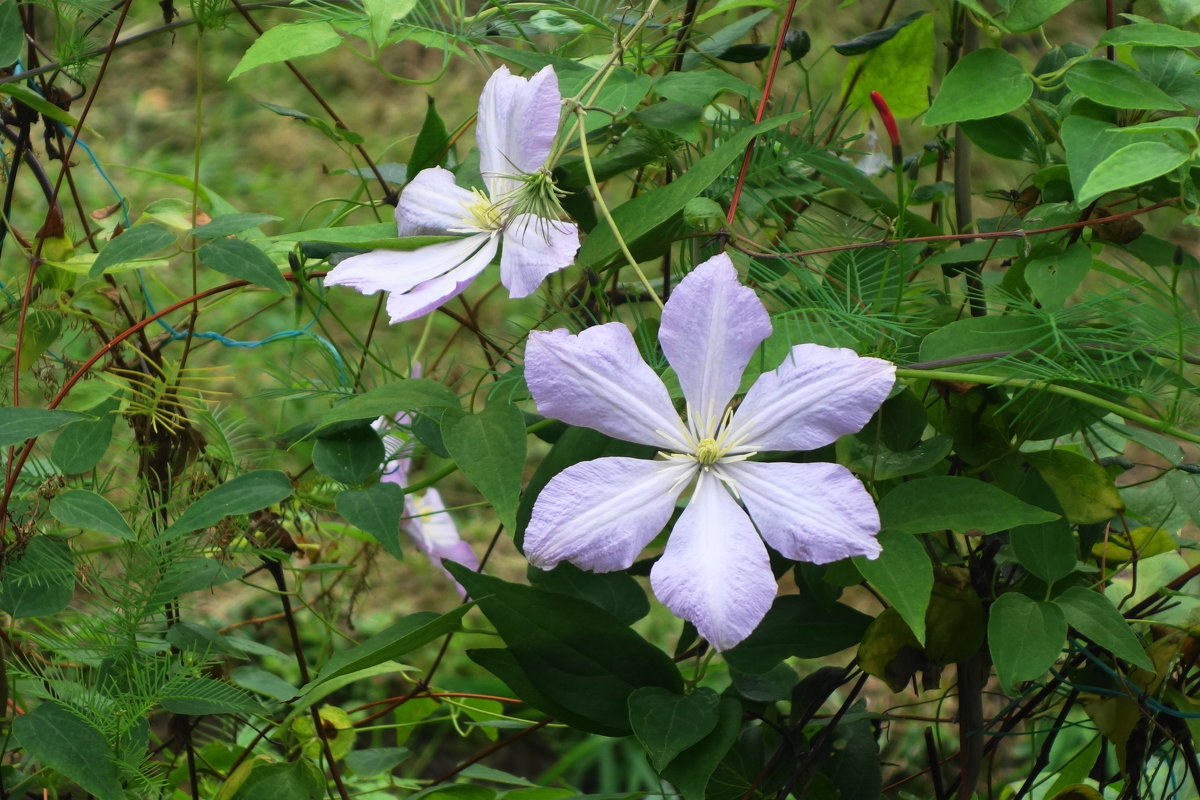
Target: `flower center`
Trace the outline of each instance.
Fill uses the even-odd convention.
[[[502,205],[492,202],[480,189],[474,189],[475,201],[465,206],[466,219],[476,227],[485,230],[501,230],[504,226],[504,209]]]
[[[706,468],[711,466],[719,460],[722,451],[715,439],[710,437],[702,439],[697,445],[695,452],[695,457],[701,466]]]

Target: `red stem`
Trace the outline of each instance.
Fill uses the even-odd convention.
[[[784,18],[780,26],[754,121],[756,125],[763,120],[784,47],[784,42],[798,0],[790,0]],[[738,176],[733,191],[727,216],[727,223],[732,225],[747,175],[757,137],[748,142]]]

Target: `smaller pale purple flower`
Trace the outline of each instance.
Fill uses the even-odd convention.
[[[494,258],[502,242],[499,276],[513,298],[531,295],[546,276],[569,265],[579,247],[578,226],[552,218],[559,209],[546,167],[558,126],[561,102],[555,71],[548,66],[528,79],[513,75],[503,66],[488,79],[480,98],[476,134],[486,194],[457,187],[453,173],[439,167],[422,170],[404,187],[395,212],[399,236],[468,234],[456,239],[408,251],[378,250],[344,259],[325,276],[327,285],[347,285],[365,294],[388,291],[387,308],[392,324],[420,317],[461,293]]]
[[[718,254],[682,280],[663,310],[658,340],[679,378],[688,410],[685,423],[675,411],[666,386],[641,357],[628,329],[621,322],[599,325],[573,335],[564,330],[531,332],[526,351],[526,379],[541,414],[575,425],[592,428],[612,437],[660,448],[660,459],[602,458],[572,465],[551,479],[538,496],[524,539],[525,554],[535,566],[548,569],[564,560],[599,573],[627,568],[668,522],[684,489],[695,481],[695,489],[650,577],[655,595],[678,616],[689,621],[717,650],[728,650],[750,634],[770,608],[777,588],[763,539],[787,558],[823,564],[853,555],[878,556],[879,516],[864,485],[840,464],[750,461],[757,452],[816,449],[862,429],[889,394],[896,368],[884,360],[860,357],[851,350],[804,344],[795,346],[777,369],[760,375],[736,409],[729,408],[750,358],[772,331],[767,312],[752,289],[740,285],[729,257]]]
[[[443,566],[442,559],[453,561],[474,570],[479,569],[479,560],[468,544],[460,538],[457,528],[437,490],[429,488],[423,494],[405,493],[404,518],[400,526],[424,552],[431,562],[450,578],[461,596],[466,597],[466,591]],[[406,452],[406,443],[400,437],[386,433],[383,437],[385,460],[381,482],[392,483],[405,488],[408,482],[408,474],[411,464]],[[381,417],[373,424],[377,431],[384,431],[390,426],[389,418]],[[395,424],[402,425],[407,423],[407,414],[394,419]]]

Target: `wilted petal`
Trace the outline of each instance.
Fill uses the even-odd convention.
[[[675,501],[685,486],[694,463],[682,460],[662,461],[609,457],[575,464],[554,476],[538,495],[524,539],[525,554],[532,564],[548,570],[562,561],[568,561],[582,568],[604,573],[629,567],[648,543],[663,529],[673,513]]]
[[[493,201],[503,200],[521,186],[512,176],[534,172],[543,166],[550,153],[557,130],[561,108],[561,101],[556,74],[549,65],[528,79],[513,75],[503,65],[490,77],[481,94],[476,129],[476,137],[480,154],[480,171]]]
[[[546,276],[571,264],[580,245],[578,228],[574,224],[542,218],[529,214],[523,214],[514,218],[504,230],[500,264],[501,280],[508,289],[511,297],[524,297],[534,292]]]
[[[420,171],[405,187],[400,197],[395,213],[399,236],[439,235],[477,228],[472,222],[468,209],[482,200],[477,195],[456,185],[454,175],[440,166]]]
[[[651,584],[655,595],[678,616],[693,623],[701,634],[718,650],[730,649],[751,633],[769,609],[776,594],[776,584],[765,547],[745,513],[735,502],[712,471],[702,471],[693,496],[674,528],[664,554],[651,570]]]
[[[702,438],[714,436],[717,424],[737,389],[743,372],[757,346],[771,334],[771,326],[767,312],[753,290],[740,284],[734,266],[727,255],[719,254],[700,265],[680,282],[663,309],[659,336],[665,355],[677,374],[689,405],[690,421]]]
[[[621,323],[614,322],[589,328],[574,336],[565,330],[530,332],[525,355],[525,377],[539,411],[544,415],[575,425],[592,428],[615,438],[679,452],[687,451],[682,424],[672,405],[665,385],[643,360],[628,329]]]
[[[478,570],[479,561],[469,544],[461,540],[455,523],[447,512],[439,493],[434,489],[429,489],[423,495],[406,497],[405,512],[409,518],[402,523],[402,527],[422,549],[436,566],[452,580],[461,596],[466,596],[466,591],[453,577],[442,563],[443,559],[461,564],[473,570]]]
[[[874,501],[860,481],[843,466],[829,463],[745,462],[722,464],[721,469],[731,477],[758,530],[772,548],[790,559],[822,564],[857,555],[873,558],[881,551],[875,538],[881,526]]]
[[[841,436],[861,430],[889,394],[894,382],[895,365],[881,359],[860,357],[853,350],[802,343],[794,347],[777,370],[762,374],[748,392],[731,420],[726,440],[741,450],[810,450],[830,444]]]
[[[454,253],[442,252],[451,259],[466,254],[462,260],[439,275],[422,281],[406,292],[392,292],[388,299],[387,310],[392,324],[423,316],[462,292],[492,260],[498,247],[497,237],[480,234],[461,241],[472,243],[477,249],[471,252],[464,246]],[[411,252],[415,254],[461,244],[457,241],[424,247]]]

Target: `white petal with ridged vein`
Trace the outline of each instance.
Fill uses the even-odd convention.
[[[498,247],[498,236],[480,234],[465,240],[478,242],[478,249],[464,260],[442,274],[422,282],[406,292],[391,292],[386,307],[392,324],[423,316],[462,292],[492,260]],[[432,245],[410,252],[416,254],[444,247],[444,245]],[[443,244],[457,244],[455,241]]]
[[[655,594],[676,615],[693,623],[701,634],[718,650],[728,650],[748,636],[764,617],[776,594],[776,584],[765,547],[745,513],[734,501],[713,471],[702,471],[692,498],[674,527],[664,554],[651,570],[651,584]]]
[[[536,171],[543,166],[550,153],[557,130],[561,109],[561,101],[556,74],[548,65],[529,79],[513,75],[502,65],[489,79],[480,97],[476,129],[476,135],[480,156],[480,170],[492,201],[505,201],[522,185],[513,176]]]
[[[881,549],[876,539],[881,526],[876,505],[862,483],[842,465],[828,463],[744,462],[722,464],[723,471],[732,479],[756,527],[771,547],[788,558],[819,564],[827,563],[851,556],[877,557]]]
[[[700,265],[680,282],[663,309],[659,338],[666,357],[678,375],[689,407],[689,422],[701,438],[715,436],[716,428],[739,385],[742,375],[756,347],[772,333],[768,314],[754,291],[740,284],[728,255],[719,254]]]
[[[881,359],[860,357],[853,350],[802,343],[794,347],[777,370],[762,374],[748,392],[731,420],[726,439],[742,450],[811,450],[830,444],[841,436],[860,431],[887,397],[894,383],[895,365]]]
[[[589,328],[574,336],[565,330],[530,332],[525,355],[525,378],[539,410],[543,415],[575,425],[592,428],[615,438],[678,452],[687,452],[686,433],[662,381],[642,359],[628,329],[621,323],[614,322]]]
[[[673,513],[676,499],[687,484],[689,473],[695,469],[694,463],[680,460],[664,461],[610,457],[574,464],[553,477],[538,495],[524,539],[525,554],[532,564],[547,570],[564,561],[569,561],[579,567],[601,573],[628,568],[648,543],[663,529]]]
[[[546,276],[571,264],[580,245],[578,228],[573,224],[524,214],[516,217],[506,226],[503,237],[500,263],[501,279],[512,297],[524,297],[534,292]]]
[[[395,214],[399,236],[440,235],[472,229],[480,229],[472,221],[468,210],[472,205],[481,202],[481,197],[456,185],[454,174],[438,166],[420,171],[406,186],[401,194]]]

